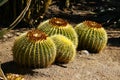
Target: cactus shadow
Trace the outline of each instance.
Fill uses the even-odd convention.
[[[5,74],[8,73],[20,74],[25,75],[23,74],[28,74],[32,75],[37,72],[33,71],[33,69],[29,68],[22,67],[16,64],[15,62],[11,61],[9,62],[3,63],[2,62],[1,67]]]
[[[113,46],[120,47],[120,37],[116,38],[109,38],[108,40],[108,44],[109,46]]]

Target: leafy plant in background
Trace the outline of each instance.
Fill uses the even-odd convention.
[[[51,3],[52,0],[22,0],[20,1],[22,2],[18,3],[19,2],[15,0],[16,1],[12,4],[11,5],[15,5],[12,7],[14,8],[13,11],[14,11],[12,15],[14,19],[15,16],[16,18],[17,13],[18,15],[17,10],[20,10],[17,8],[21,7],[20,8],[24,7],[25,4],[26,6],[20,14],[14,21],[7,29],[4,29],[0,31],[0,38],[2,38],[4,34],[6,34],[9,30],[13,29],[24,17],[24,21],[30,24],[30,25],[34,25],[35,22],[38,22],[39,19],[44,16],[46,11],[47,11],[48,8]],[[1,6],[7,2],[9,0],[1,0],[0,2],[2,3],[0,4]],[[19,6],[15,4],[17,3],[19,4],[22,6],[17,7]],[[9,3],[8,8],[10,5],[10,4]]]
[[[29,9],[24,18],[24,21],[29,24],[32,25],[36,25],[38,23],[39,24],[40,19],[42,19],[45,15],[45,13],[47,10],[52,1],[53,0],[32,0],[32,4],[31,4]],[[23,2],[22,6],[23,5],[27,3],[25,2],[28,0],[22,0]]]
[[[19,16],[15,19],[13,23],[11,24],[10,25],[7,29],[2,29],[0,32],[0,38],[2,38],[4,34],[5,34],[10,30],[12,29],[22,20],[26,13],[29,8],[30,4],[31,4],[31,0],[28,0],[27,3],[26,7],[24,9]],[[1,5],[6,2],[1,1]]]
[[[7,2],[9,1],[7,0],[0,0],[0,7],[6,3]]]

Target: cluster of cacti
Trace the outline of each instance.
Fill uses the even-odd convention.
[[[89,52],[93,52],[94,53],[99,52],[106,46],[107,40],[107,34],[103,27],[102,26],[102,25],[96,22],[92,21],[85,21],[81,23],[80,23],[75,26],[75,29],[78,35],[78,43],[79,41],[78,45],[78,49],[83,50],[88,50]]]
[[[74,43],[75,47],[77,47],[78,43],[78,41],[77,34],[72,26],[66,21],[60,18],[53,18],[49,19],[41,23],[38,27],[39,30],[41,30],[50,36],[57,34],[60,34],[66,36],[68,38]]]
[[[29,67],[35,67],[33,68],[40,67],[46,67],[50,65],[54,62],[61,63],[67,63],[73,60],[76,54],[76,49],[78,44],[78,49],[83,50],[87,50],[90,52],[99,52],[106,46],[107,40],[107,34],[102,25],[92,21],[85,21],[76,25],[74,29],[67,21],[66,21],[60,18],[53,18],[48,20],[47,20],[42,23],[38,26],[38,30],[31,30],[25,33],[24,33],[16,39],[13,48],[13,55],[14,61],[21,65]]]
[[[76,48],[72,41],[66,37],[62,35],[55,35],[48,37],[50,36],[46,36],[48,35],[42,31],[38,30],[31,30],[29,31],[25,33],[24,33],[17,38],[16,39],[14,43],[13,50],[12,48],[13,54],[13,58],[15,62],[23,66],[27,67],[31,67],[35,68],[39,67],[41,68],[46,67],[50,65],[54,62],[61,63],[67,63],[73,60],[75,56],[76,52]]]
[[[28,32],[23,34],[17,38],[14,44],[13,49],[13,57],[14,61],[21,65],[29,67],[37,68],[38,67],[46,67],[50,65],[54,62],[56,55],[56,48],[54,43],[51,38],[47,36],[44,32],[37,30],[30,30],[32,31],[28,31]]]
[[[76,54],[76,49],[74,45],[71,41],[72,40],[70,40],[66,37],[62,35],[54,35],[50,37],[53,39],[53,40],[56,46],[57,52],[56,50],[57,54],[56,52],[56,58],[55,62],[60,63],[67,63],[73,60]]]

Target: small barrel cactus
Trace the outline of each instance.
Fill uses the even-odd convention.
[[[31,30],[26,33],[23,33],[22,35],[18,37],[14,43],[13,50],[12,48],[13,52],[13,58],[15,62],[19,64],[27,67],[37,68],[41,67],[39,68],[43,68],[46,67],[50,65],[54,62],[56,55],[56,47],[52,39],[49,37],[43,32],[39,30]]]
[[[22,75],[15,74],[9,73],[5,76],[7,76],[7,79],[5,80],[25,80],[24,76]]]
[[[107,43],[108,37],[107,39],[107,34],[105,30],[102,26],[102,25],[96,22],[92,21],[85,21],[81,23],[80,23],[75,26],[75,29],[78,35],[78,49],[84,50],[88,50],[89,52],[96,53],[100,52],[106,45]]]
[[[55,62],[60,63],[66,63],[71,62],[74,58],[76,54],[76,49],[74,45],[71,40],[70,40],[66,37],[62,35],[54,35],[50,37],[53,39],[53,40],[56,46],[57,51],[56,55],[56,59]]]
[[[39,29],[43,31],[50,36],[57,34],[59,34],[63,35],[67,37],[73,42],[76,47],[77,47],[78,43],[77,33],[75,31],[73,27],[66,21],[60,18],[52,18],[50,19],[49,19],[41,23],[38,27],[38,29]]]

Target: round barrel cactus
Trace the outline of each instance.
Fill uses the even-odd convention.
[[[62,35],[54,35],[50,37],[53,39],[53,40],[56,46],[57,53],[56,54],[56,58],[55,62],[60,63],[66,63],[71,62],[74,58],[76,54],[76,49],[74,45],[71,40],[70,40],[66,37]]]
[[[52,18],[50,19],[49,19],[41,23],[38,27],[38,29],[42,30],[43,31],[50,36],[52,35],[59,34],[63,35],[67,37],[73,42],[76,47],[77,47],[78,43],[78,41],[77,34],[72,26],[66,21],[60,18]]]
[[[96,22],[92,21],[85,21],[81,23],[80,23],[75,26],[75,30],[78,35],[78,49],[83,50],[88,50],[89,52],[96,53],[100,52],[106,45],[107,43],[108,37],[107,39],[107,34],[105,30],[102,26],[102,25]]]
[[[43,32],[39,30],[31,30],[29,31],[25,33],[24,33],[17,38],[14,43],[13,50],[12,48],[13,54],[13,58],[15,62],[19,64],[27,67],[37,68],[41,67],[39,68],[43,68],[46,67],[50,65],[54,62],[56,55],[56,47],[52,39],[49,37]]]
[[[3,79],[6,80],[25,80],[24,76],[22,75],[15,74],[11,73],[7,73],[9,74],[6,74],[7,79]]]

